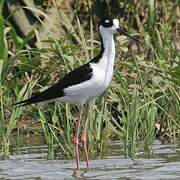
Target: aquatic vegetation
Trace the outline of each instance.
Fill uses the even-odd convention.
[[[179,136],[180,132],[179,122],[180,120],[180,83],[179,50],[178,27],[179,9],[178,2],[162,1],[164,2],[156,2],[152,0],[130,3],[123,1],[126,5],[122,7],[128,12],[120,18],[122,25],[131,32],[136,32],[137,37],[143,42],[137,45],[120,35],[116,37],[116,62],[114,79],[110,88],[104,95],[90,104],[90,110],[86,115],[91,119],[87,134],[88,138],[89,150],[93,155],[102,156],[105,148],[110,140],[121,140],[124,144],[124,155],[134,157],[138,146],[142,147],[148,155],[155,137],[157,137],[174,141]],[[11,141],[18,121],[25,117],[36,121],[40,121],[42,126],[41,130],[44,134],[49,151],[48,158],[54,158],[59,151],[66,158],[71,158],[73,154],[71,150],[71,141],[75,123],[77,110],[74,106],[56,103],[45,105],[34,105],[27,107],[12,107],[12,103],[26,98],[35,91],[40,91],[46,88],[69,71],[83,64],[96,54],[98,50],[98,42],[94,40],[96,36],[96,33],[93,16],[82,18],[83,11],[79,12],[77,8],[82,8],[81,4],[76,3],[76,7],[79,14],[73,21],[75,28],[68,32],[66,36],[50,36],[41,42],[42,46],[37,48],[33,43],[33,39],[39,39],[38,28],[31,30],[24,38],[19,35],[15,26],[11,24],[9,17],[5,17],[2,13],[2,9],[3,1],[1,1],[0,12],[0,102],[1,106],[0,111],[0,144],[3,158],[8,158]],[[49,17],[42,12],[41,15],[48,19]],[[72,24],[71,20],[65,22]],[[49,31],[48,26],[44,26]],[[24,133],[20,131],[20,135]],[[109,7],[111,10],[111,3]]]

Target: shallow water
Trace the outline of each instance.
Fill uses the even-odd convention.
[[[105,158],[97,160],[93,160],[90,162],[92,167],[91,171],[86,171],[85,166],[85,162],[81,162],[80,166],[81,170],[77,175],[74,171],[75,164],[73,160],[47,160],[46,147],[42,146],[37,147],[33,148],[25,148],[20,152],[23,154],[10,156],[10,160],[0,161],[0,179],[41,179],[113,179],[136,180],[134,179],[143,180],[153,180],[168,179],[179,180],[180,178],[180,144],[162,144],[158,141],[156,141],[153,146],[153,157],[148,159],[144,158],[140,158],[133,160],[124,158],[120,149],[120,143],[113,143],[109,148],[108,154]]]

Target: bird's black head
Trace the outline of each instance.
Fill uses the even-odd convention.
[[[99,31],[102,37],[103,36],[107,36],[105,35],[110,33],[111,34],[118,32],[119,32],[133,39],[138,42],[140,42],[139,40],[133,37],[123,30],[123,28],[119,26],[119,20],[115,18],[114,18],[111,16],[108,15],[102,18],[101,19],[99,23]]]
[[[112,34],[116,32],[117,32],[117,30],[119,27],[119,20],[111,17],[112,16],[107,15],[109,16],[106,16],[102,18],[101,19],[99,22],[99,31],[101,35],[101,36],[105,36],[105,34],[110,34],[108,33]]]
[[[102,18],[101,19],[99,22],[99,26],[102,25],[102,26],[107,28],[113,26],[113,20],[112,16],[108,15],[106,16],[105,16]]]

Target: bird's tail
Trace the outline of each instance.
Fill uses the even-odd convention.
[[[43,99],[41,99],[40,100],[39,95],[35,95],[35,96],[29,98],[19,102],[13,104],[13,106],[24,106],[29,105],[35,103],[37,103],[43,101]]]
[[[35,103],[54,101],[57,98],[62,97],[64,93],[63,94],[63,90],[58,86],[60,85],[56,84],[55,85],[45,90],[44,91],[37,94],[25,100],[15,103],[14,105],[21,106],[25,105],[29,105]]]
[[[35,95],[29,98],[22,101],[18,102],[12,105],[19,106],[24,106],[36,103],[38,103],[50,100],[51,99],[53,99],[53,97],[48,94],[48,90],[45,90],[45,91],[38,93]]]

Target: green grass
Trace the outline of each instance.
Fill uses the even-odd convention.
[[[117,37],[116,44],[116,61],[114,78],[111,86],[104,95],[96,100],[91,102],[89,111],[84,114],[91,119],[89,125],[87,132],[88,146],[88,151],[94,156],[102,156],[110,140],[120,140],[124,145],[124,155],[134,158],[139,147],[144,150],[145,154],[151,154],[151,146],[156,136],[163,137],[169,140],[175,141],[179,136],[180,132],[179,128],[180,120],[180,68],[179,63],[180,57],[173,34],[177,31],[178,27],[176,24],[178,17],[177,11],[173,9],[176,3],[166,1],[157,3],[151,0],[148,0],[138,4],[127,4],[127,16],[124,20],[120,19],[124,27],[129,28],[131,32],[135,31],[139,32],[138,37],[142,40],[141,44],[130,45],[130,40],[120,41]],[[92,21],[92,16],[88,19],[86,25],[77,16],[76,21],[76,32],[79,36],[81,43],[75,44],[70,42],[74,34],[69,34],[65,37],[50,37],[42,43],[47,43],[47,48],[30,48],[29,43],[35,33],[32,31],[24,38],[19,37],[11,23],[0,14],[0,101],[1,105],[0,112],[0,122],[1,154],[3,159],[8,158],[11,139],[14,135],[13,130],[16,126],[18,120],[24,116],[41,122],[44,135],[48,149],[48,158],[54,158],[60,152],[64,158],[72,158],[73,154],[71,141],[74,131],[77,112],[78,108],[74,106],[61,103],[51,103],[47,105],[35,105],[24,107],[11,107],[12,103],[26,98],[31,95],[33,90],[41,91],[54,83],[57,79],[73,69],[85,63],[98,52],[98,46],[92,41],[98,36]],[[143,9],[145,22],[141,21],[141,13],[140,9]],[[9,38],[12,42],[13,48],[8,47]],[[160,124],[160,130],[155,128],[156,124]],[[130,16],[132,9],[135,13],[134,16]],[[22,131],[18,130],[19,137]],[[158,16],[162,14],[167,16]]]

